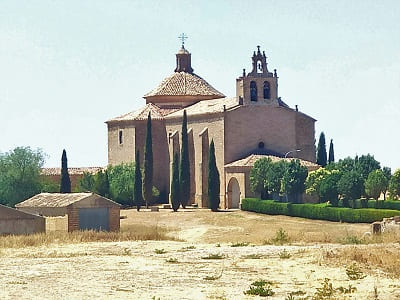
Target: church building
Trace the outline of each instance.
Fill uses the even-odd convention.
[[[153,154],[154,160],[153,183],[161,191],[169,193],[172,161],[175,153],[180,153],[182,119],[184,110],[186,110],[188,121],[189,153],[191,178],[191,204],[196,204],[200,207],[207,207],[207,178],[209,149],[210,141],[214,139],[217,165],[220,175],[220,208],[238,208],[242,198],[254,195],[250,189],[249,174],[251,167],[258,158],[269,156],[274,159],[282,159],[287,156],[299,158],[309,169],[315,169],[315,119],[285,104],[278,94],[278,76],[276,70],[269,72],[265,52],[260,50],[259,45],[252,55],[252,69],[247,74],[244,68],[241,76],[236,79],[236,97],[227,97],[194,72],[191,62],[191,54],[183,45],[176,55],[176,67],[173,73],[162,81],[156,88],[143,96],[147,104],[140,109],[106,121],[108,129],[108,163],[112,165],[134,162],[136,150],[140,150],[140,159],[143,160],[147,117],[151,112],[152,124]]]

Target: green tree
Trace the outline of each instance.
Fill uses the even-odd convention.
[[[321,132],[317,148],[317,164],[318,164],[324,167],[327,165],[327,160],[326,145],[324,132]]]
[[[286,169],[282,179],[282,191],[286,194],[288,201],[296,203],[300,202],[301,198],[301,194],[305,191],[305,182],[308,172],[307,167],[301,166],[300,162],[297,158],[296,160],[291,160]]]
[[[110,187],[111,199],[121,204],[126,205],[130,205],[133,201],[133,197],[134,193],[133,189],[135,177],[134,163],[129,164],[122,164],[114,166],[109,166],[107,169]]]
[[[40,149],[33,150],[29,147],[18,147],[13,150],[4,154],[0,153],[0,203],[5,205],[12,206],[40,192],[41,191],[40,176],[41,169],[44,163],[45,155]]]
[[[171,201],[172,207],[175,212],[177,211],[180,205],[180,192],[179,171],[179,160],[178,155],[179,154],[175,153],[172,168],[172,172],[171,193]]]
[[[80,180],[78,186],[78,191],[83,192],[95,192],[95,182],[94,175],[88,172],[84,172],[81,179]]]
[[[388,185],[387,183],[387,187],[384,191],[383,189],[384,200],[386,200],[386,195],[389,188],[389,183],[392,175],[391,174],[391,168],[389,167],[383,167],[382,170],[384,174],[387,179]]]
[[[329,152],[328,159],[328,163],[333,163],[335,161],[334,154],[334,150],[333,141],[331,138],[330,143]]]
[[[320,168],[316,170],[309,173],[306,179],[305,183],[306,189],[306,193],[310,195],[313,195],[318,197],[319,202],[321,202],[321,193],[320,188],[321,190],[321,184],[325,178],[326,179],[330,174],[332,172],[324,168]]]
[[[135,164],[135,171],[134,186],[133,191],[134,189],[133,204],[136,205],[137,211],[139,211],[143,202],[142,184],[142,176],[140,166],[140,154],[139,150],[136,151]]]
[[[393,176],[391,176],[389,184],[389,194],[390,198],[394,199],[399,197],[400,195],[400,169],[398,169],[394,172]]]
[[[356,156],[355,161],[355,170],[360,174],[364,181],[366,180],[371,172],[375,170],[380,169],[380,164],[379,162],[375,160],[373,155],[367,154],[368,155],[363,155],[359,157]]]
[[[183,113],[182,128],[182,142],[181,151],[180,174],[179,178],[180,182],[180,201],[184,209],[189,202],[190,198],[190,167],[188,143],[187,124],[187,115],[185,109]]]
[[[282,180],[283,177],[285,173],[287,167],[289,163],[288,162],[284,160],[279,160],[281,161],[273,162],[267,170],[266,175],[265,181],[266,189],[267,189],[269,193],[271,193],[274,200],[279,200],[279,194],[281,190]]]
[[[101,170],[97,172],[94,177],[94,191],[98,194],[104,197],[109,197],[110,192],[110,188],[108,172],[107,170],[103,171]]]
[[[319,194],[321,201],[321,202],[325,202],[330,201],[331,205],[337,207],[338,205],[338,194],[339,196],[338,187],[338,182],[341,176],[341,173],[337,170],[328,170],[329,174],[322,179],[320,183],[319,190]]]
[[[143,193],[144,199],[146,203],[146,208],[153,203],[153,197],[152,193],[153,183],[153,162],[152,139],[152,131],[151,114],[149,111],[147,122],[146,140],[145,144],[144,155],[144,164]]]
[[[219,172],[216,164],[215,149],[214,142],[212,138],[210,145],[209,153],[208,176],[208,196],[209,208],[213,211],[218,211],[220,200],[219,193],[220,195],[220,183]]]
[[[337,184],[338,188],[338,192],[343,196],[343,200],[344,206],[349,206],[349,200],[355,200],[360,198],[363,192],[364,188],[364,182],[361,175],[355,170],[343,173]]]
[[[367,180],[365,182],[365,190],[367,195],[371,197],[377,201],[379,197],[382,192],[387,190],[388,184],[388,180],[383,171],[379,169],[372,171],[368,176]]]
[[[268,158],[262,158],[257,160],[254,165],[250,172],[250,187],[254,193],[260,193],[261,199],[266,199],[268,195],[268,189],[267,174],[272,165],[272,161],[271,158],[267,157]],[[279,189],[280,187],[280,181],[279,183]]]
[[[68,171],[67,159],[66,150],[64,149],[62,153],[61,164],[61,178],[60,189],[60,193],[71,193],[71,183]]]

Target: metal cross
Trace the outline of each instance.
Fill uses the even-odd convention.
[[[180,39],[182,43],[182,47],[183,47],[186,39],[188,39],[188,37],[184,34],[186,33],[182,33],[178,38]]]

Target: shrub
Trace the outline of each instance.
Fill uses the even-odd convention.
[[[400,194],[400,169],[399,169],[394,172],[393,176],[391,176],[389,183],[389,189],[388,187],[389,192],[389,196],[393,199],[398,197]]]
[[[275,202],[271,200],[262,200],[251,198],[245,198],[242,202],[242,210],[250,211],[274,215],[284,215],[314,219],[333,221],[341,221],[351,223],[371,223],[387,217],[392,217],[400,214],[397,210],[382,209],[366,208],[354,209],[342,207],[333,207],[326,204],[303,204],[281,203]]]
[[[367,180],[365,182],[365,190],[367,195],[373,198],[378,201],[378,198],[382,192],[387,190],[388,186],[388,180],[386,176],[381,169],[379,169],[372,171],[368,176]]]
[[[301,202],[301,195],[305,190],[305,181],[307,177],[308,171],[306,167],[301,165],[299,160],[297,159],[291,161],[287,166],[284,174],[282,180],[282,191],[289,197],[290,201],[297,202]]]
[[[246,295],[257,295],[262,297],[273,296],[275,293],[272,291],[271,286],[271,282],[269,281],[260,280],[253,282],[250,286],[248,290],[243,293]]]

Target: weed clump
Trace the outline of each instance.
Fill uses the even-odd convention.
[[[281,245],[286,244],[290,242],[290,239],[288,234],[283,228],[279,228],[276,232],[275,237],[271,239],[270,243],[274,244],[275,245]]]
[[[234,247],[244,247],[249,245],[249,243],[247,242],[236,242],[238,243],[233,243],[229,246]]]
[[[359,280],[365,278],[366,276],[357,265],[356,263],[353,263],[346,268],[346,273],[349,279],[352,280]]]
[[[222,259],[226,257],[222,254],[216,253],[214,254],[210,254],[207,256],[202,257],[202,259]]]
[[[163,254],[167,253],[167,251],[163,249],[156,249],[153,251],[157,254]]]
[[[288,259],[292,256],[291,255],[285,248],[283,251],[279,252],[279,258],[282,259]]]
[[[244,291],[244,294],[247,295],[256,295],[264,297],[271,296],[272,296],[276,293],[271,289],[272,282],[263,280],[257,280],[259,281],[254,281],[250,286],[248,290]]]

